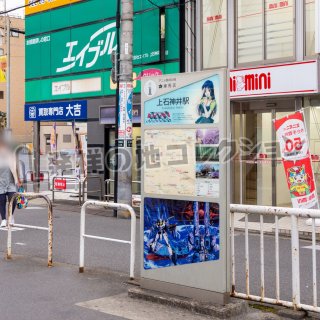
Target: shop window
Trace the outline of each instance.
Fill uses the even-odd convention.
[[[203,35],[202,33],[203,51],[203,68],[223,67],[227,65],[227,0],[220,0],[216,1],[208,0],[203,0],[202,13]]]
[[[305,55],[308,56],[314,56],[315,54],[315,0],[306,0],[304,1],[305,9]]]
[[[246,0],[239,0],[237,3],[237,62],[240,64],[255,62],[259,63],[268,60],[285,60],[292,59],[294,55],[295,32],[294,23],[295,12],[294,5],[294,0],[283,1],[275,0],[256,1]]]

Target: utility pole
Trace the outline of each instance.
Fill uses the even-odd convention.
[[[6,45],[6,96],[6,120],[7,118],[6,133],[9,138],[11,135],[11,124],[10,105],[11,102],[10,97],[10,92],[11,94],[10,87],[10,50],[11,52],[10,39],[11,34],[10,27],[10,19],[8,14],[6,12],[5,17],[5,25]],[[4,12],[8,11],[7,10],[7,0],[4,0]]]
[[[117,176],[117,202],[125,204],[132,205],[132,117],[133,83],[133,28],[133,0],[121,0],[121,28],[120,51],[119,89],[119,106],[117,151],[118,149],[117,166],[118,173]],[[118,217],[123,218],[127,218],[130,213],[118,211]]]

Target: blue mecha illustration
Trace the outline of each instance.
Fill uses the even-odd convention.
[[[165,200],[145,198],[145,214],[144,218],[145,222],[144,233],[144,265],[145,269],[152,269],[194,263],[217,260],[219,259],[219,208],[217,204],[186,201]]]

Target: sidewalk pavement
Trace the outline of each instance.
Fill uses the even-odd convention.
[[[164,306],[150,302],[133,300],[127,296],[127,290],[132,284],[128,283],[129,257],[129,247],[100,241],[90,241],[86,242],[85,274],[78,274],[79,242],[79,216],[80,206],[72,204],[56,204],[54,211],[54,268],[46,268],[46,233],[27,230],[13,232],[13,258],[10,262],[3,259],[6,246],[6,231],[0,231],[0,271],[2,275],[2,289],[0,295],[0,310],[2,318],[13,320],[36,320],[40,319],[53,320],[59,319],[70,320],[82,319],[99,320],[148,320],[152,318],[156,320],[167,318],[174,320],[204,320],[209,318],[182,309]],[[99,235],[117,236],[122,239],[128,239],[130,235],[130,222],[126,220],[110,219],[105,216],[112,216],[112,211],[93,208],[88,212],[87,221],[88,232]],[[17,223],[42,225],[46,225],[46,211],[43,204],[35,208],[32,203],[27,210],[18,210],[16,218]],[[278,316],[252,309],[247,316],[236,319],[280,319]],[[136,281],[139,281],[140,253],[137,257]],[[139,221],[137,225],[139,231]]]

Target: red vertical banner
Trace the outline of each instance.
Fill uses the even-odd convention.
[[[309,147],[309,142],[302,112],[297,112],[283,118],[275,120],[274,124],[280,146],[280,150],[288,186],[290,193],[293,207],[298,208],[319,208],[316,188]]]

